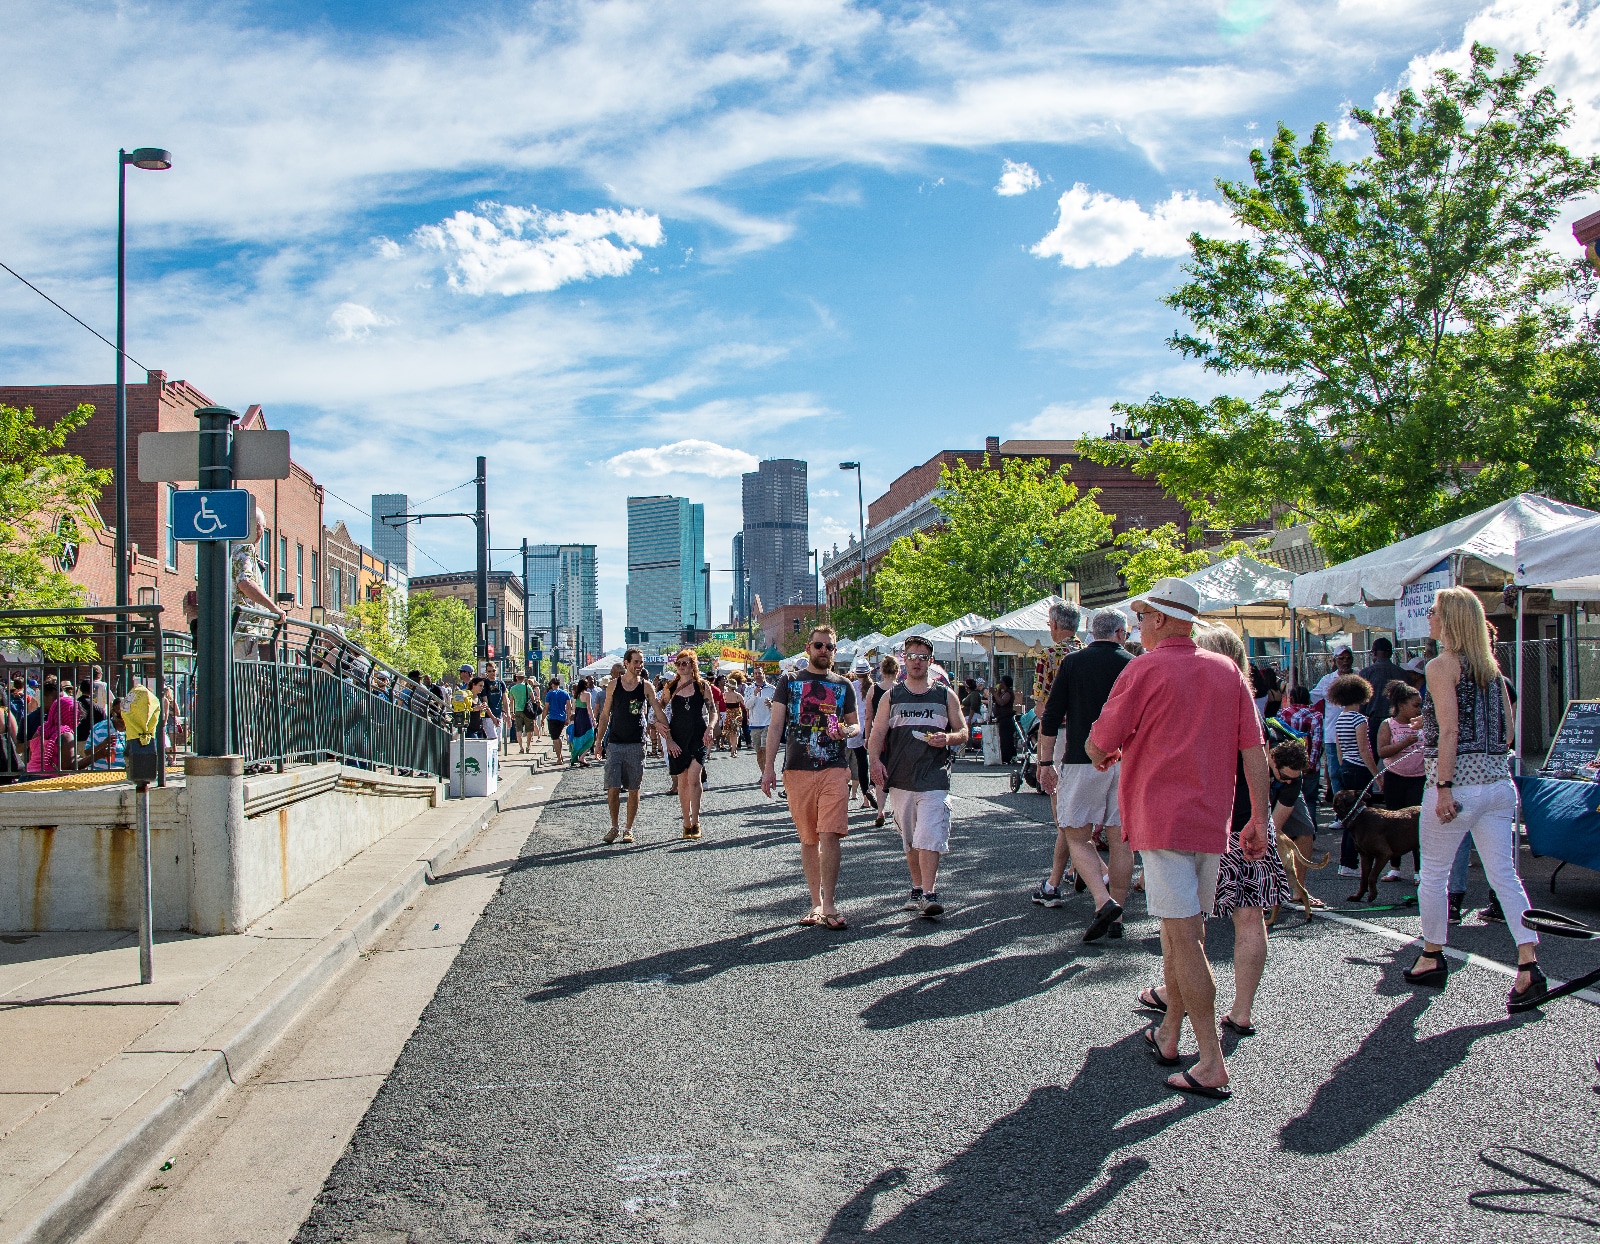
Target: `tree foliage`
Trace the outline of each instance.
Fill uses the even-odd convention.
[[[1156,528],[1129,530],[1117,536],[1106,556],[1113,565],[1117,566],[1131,594],[1144,593],[1156,580],[1166,577],[1182,577],[1211,563],[1212,555],[1204,551],[1186,551],[1183,536],[1175,524],[1168,522]]]
[[[358,601],[347,611],[352,620],[351,637],[380,659],[402,671],[416,669],[436,679],[466,663],[475,662],[475,631],[473,610],[457,598],[420,591],[410,592],[403,610],[388,585],[383,585],[376,599]]]
[[[113,477],[109,470],[90,470],[79,456],[62,452],[69,434],[82,427],[96,411],[92,405],[80,405],[48,427],[38,422],[31,407],[20,409],[0,404],[0,609],[33,609],[82,606],[83,592],[57,566],[69,538],[61,532],[61,517],[69,515],[81,534],[94,528],[94,503]]]
[[[1534,89],[1541,58],[1522,55],[1497,76],[1494,50],[1475,45],[1467,74],[1443,71],[1420,92],[1402,90],[1388,108],[1350,111],[1371,142],[1371,154],[1349,165],[1334,158],[1328,126],[1319,123],[1304,146],[1281,124],[1269,147],[1251,153],[1251,183],[1218,182],[1220,192],[1249,240],[1229,241],[1192,236],[1186,283],[1166,299],[1191,322],[1168,344],[1221,376],[1268,381],[1259,397],[1220,396],[1206,403],[1157,395],[1142,404],[1119,406],[1136,440],[1086,443],[1086,457],[1153,475],[1205,525],[1310,522],[1315,541],[1335,560],[1351,556],[1529,489],[1588,506],[1600,501],[1600,340],[1591,312],[1596,291],[1593,275],[1545,250],[1542,240],[1565,204],[1600,185],[1600,159],[1573,157],[1558,140],[1571,115],[1549,89]]]
[[[873,582],[883,601],[878,628],[889,633],[917,621],[939,623],[973,611],[992,618],[1057,590],[1083,555],[1110,540],[1113,517],[1099,510],[1097,488],[1080,495],[1065,466],[1052,473],[1047,459],[1004,458],[995,470],[986,455],[982,467],[974,469],[961,460],[941,471],[941,492],[934,501],[944,521],[939,527],[894,541]]]

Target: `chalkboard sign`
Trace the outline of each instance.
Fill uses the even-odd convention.
[[[1600,777],[1600,700],[1574,700],[1569,703],[1561,721],[1547,758],[1541,770],[1545,774],[1585,778],[1592,781]]]

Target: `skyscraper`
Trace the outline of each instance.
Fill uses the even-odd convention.
[[[730,620],[735,623],[744,621],[750,614],[749,583],[744,557],[744,537],[742,531],[735,533],[732,539],[732,565],[733,583],[730,608]]]
[[[371,547],[378,557],[410,575],[411,525],[385,523],[383,519],[390,516],[409,514],[409,503],[407,494],[372,494],[371,499]]]
[[[816,587],[809,565],[807,462],[799,460],[777,459],[759,462],[757,471],[742,475],[743,531],[743,556],[751,602],[758,596],[767,610],[789,604],[816,604]]]
[[[598,605],[597,584],[598,574],[596,545],[528,545],[527,579],[529,624],[531,631],[548,641],[551,625],[551,588],[555,588],[555,627],[570,632],[581,628],[585,649],[592,653],[604,652],[602,615]]]
[[[628,497],[628,549],[627,628],[639,632],[642,643],[676,642],[685,629],[710,630],[709,567],[704,555],[704,507],[679,496]]]

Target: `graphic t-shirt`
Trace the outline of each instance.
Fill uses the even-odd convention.
[[[641,744],[643,740],[646,699],[643,679],[630,692],[619,678],[611,693],[612,708],[608,723],[608,738],[611,743],[624,744]]]
[[[853,686],[834,673],[820,674],[804,669],[786,682],[787,734],[786,768],[811,771],[847,767],[849,763],[844,739],[829,736],[829,728],[840,723],[843,717],[856,711],[856,696]]]
[[[920,792],[948,789],[952,753],[948,747],[934,747],[918,736],[949,730],[948,702],[949,690],[942,686],[932,686],[924,692],[913,692],[907,684],[899,684],[890,693],[890,712],[883,756],[888,788]]]
[[[507,686],[502,680],[496,679],[486,683],[484,693],[491,715],[498,718],[504,713],[504,702],[507,692]]]
[[[547,693],[545,699],[549,720],[553,722],[564,723],[567,717],[567,709],[570,699],[569,693],[558,688]]]

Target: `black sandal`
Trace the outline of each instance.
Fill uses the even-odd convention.
[[[1166,1002],[1162,1000],[1156,991],[1156,987],[1149,987],[1138,995],[1137,1003],[1140,1007],[1149,1010],[1165,1013],[1168,1009]]]
[[[1447,961],[1442,950],[1438,952],[1423,952],[1414,963],[1412,967],[1404,972],[1404,979],[1411,984],[1442,988],[1446,984],[1448,973]],[[1424,959],[1434,959],[1436,966],[1430,969],[1419,971],[1415,965]]]
[[[1157,1024],[1151,1023],[1144,1031],[1144,1037],[1152,1056],[1159,1065],[1169,1067],[1179,1065],[1181,1059],[1177,1056],[1167,1056],[1160,1049]]]
[[[1508,995],[1508,1013],[1512,1014],[1536,1008],[1544,999],[1549,990],[1548,981],[1538,964],[1537,960],[1518,965],[1518,972],[1529,972],[1530,982],[1526,989],[1520,990],[1513,988]]]
[[[1233,1021],[1230,1015],[1225,1015],[1220,1022],[1222,1026],[1226,1028],[1240,1038],[1255,1036],[1258,1030],[1254,1025],[1240,1025]]]

